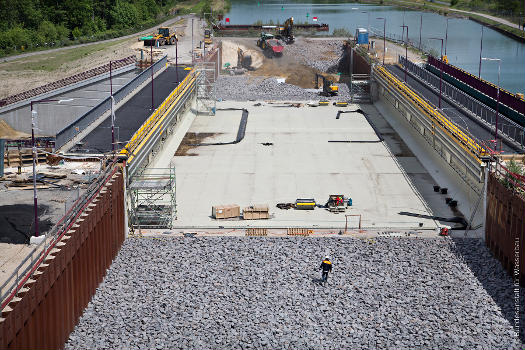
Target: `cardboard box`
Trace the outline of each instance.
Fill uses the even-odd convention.
[[[254,206],[245,207],[243,210],[243,219],[247,220],[268,219],[269,219],[269,209],[268,205],[252,205]]]
[[[213,206],[212,209],[212,217],[216,219],[236,218],[240,216],[240,209],[239,205],[234,204],[230,204],[228,205],[221,205]]]

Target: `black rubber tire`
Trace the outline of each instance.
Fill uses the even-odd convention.
[[[171,44],[169,45],[174,45],[176,41],[175,37],[171,37],[169,43]]]

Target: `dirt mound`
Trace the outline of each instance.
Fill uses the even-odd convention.
[[[0,139],[5,139],[9,140],[22,139],[31,137],[31,135],[21,132],[18,131],[12,128],[6,121],[2,120],[0,120]]]

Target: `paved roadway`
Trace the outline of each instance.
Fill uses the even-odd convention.
[[[464,131],[468,132],[473,135],[476,139],[485,141],[494,140],[494,135],[468,116],[469,115],[448,103],[442,98],[441,105],[442,112],[454,123]],[[430,87],[414,79],[407,73],[407,80],[408,86],[421,95],[435,106],[438,106],[439,100],[439,94],[434,92]],[[404,70],[398,66],[392,65],[386,65],[387,70],[396,76],[402,81],[404,81]],[[505,154],[512,154],[516,152],[513,148],[504,142],[501,142],[501,151]]]
[[[123,147],[136,131],[152,113],[151,106],[151,81],[140,91],[115,112],[115,138],[121,142],[117,148],[119,149]],[[75,151],[90,153],[102,153],[111,151],[111,118],[109,117],[82,140],[83,144],[82,147],[77,147]],[[156,109],[172,91],[177,85],[175,67],[170,67],[155,78],[153,87],[154,93],[154,105]],[[189,71],[185,71],[183,68],[179,67],[178,80],[182,81]]]

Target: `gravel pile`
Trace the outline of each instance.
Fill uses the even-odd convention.
[[[513,301],[511,281],[479,240],[469,239],[452,241],[448,239],[398,239],[386,238],[371,240],[344,238],[297,238],[203,237],[205,238],[128,239],[70,337],[65,349],[346,349],[518,349],[520,342],[514,337],[511,324]],[[331,254],[335,269],[325,288],[318,284],[320,259],[325,253]]]
[[[344,84],[339,84],[339,92],[338,96],[332,97],[320,97],[318,93],[312,90],[302,88],[295,85],[280,82],[275,78],[271,78],[247,76],[228,76],[222,75],[216,80],[215,84],[216,98],[222,100],[232,100],[236,101],[257,100],[310,100],[317,101],[321,99],[325,99],[337,101],[349,100],[350,96],[348,86]]]
[[[296,59],[298,63],[302,63],[323,72],[335,73],[343,50],[343,44],[342,40],[327,39],[319,40],[313,40],[298,38],[294,44],[287,45],[285,49],[285,54]]]

